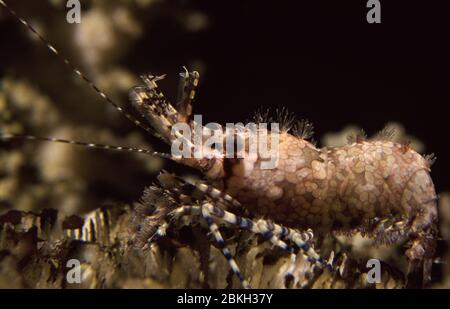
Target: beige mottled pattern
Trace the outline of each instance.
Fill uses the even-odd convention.
[[[362,141],[341,147],[317,149],[309,142],[283,132],[280,137],[278,166],[274,169],[260,170],[260,160],[242,159],[234,162],[231,175],[225,175],[227,192],[236,198],[253,213],[273,220],[278,223],[297,228],[311,228],[316,231],[340,230],[344,231],[357,230],[370,232],[378,226],[380,220],[390,218],[395,227],[403,227],[413,223],[424,228],[424,224],[432,222],[436,216],[435,195],[433,184],[429,176],[428,162],[420,155],[405,145],[380,140],[370,141]],[[421,217],[414,221],[420,212]]]

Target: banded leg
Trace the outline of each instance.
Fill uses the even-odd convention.
[[[252,288],[242,274],[235,260],[231,254],[230,250],[226,246],[224,240],[219,230],[217,225],[214,221],[211,214],[209,205],[212,206],[211,204],[206,203],[201,206],[201,215],[205,220],[210,230],[221,250],[223,254],[227,260],[233,272],[239,279],[243,287],[246,289]]]
[[[218,189],[213,186],[202,181],[192,181],[183,178],[176,175],[170,174],[164,171],[158,178],[160,179],[161,175],[170,175],[170,179],[176,180],[178,183],[178,187],[182,189],[182,194],[187,195],[193,195],[198,197],[198,198],[200,200],[205,199],[204,196],[209,197],[213,201],[221,203],[227,207],[231,204],[234,208],[238,210],[245,211],[240,202],[235,199],[230,195],[225,192]],[[190,204],[186,202],[182,202],[185,204]],[[201,196],[199,198],[198,194]]]
[[[220,208],[216,207],[209,203],[205,203],[201,206],[181,206],[172,211],[169,215],[170,216],[175,219],[185,215],[202,215],[202,209],[206,208],[211,217],[215,217],[220,221],[228,224],[233,225],[245,230],[248,230],[256,234],[262,235],[265,238],[269,239],[273,245],[287,252],[294,252],[293,248],[281,239],[283,234],[274,234],[263,227],[265,220],[260,220],[257,222],[247,218],[237,216]],[[274,226],[279,227],[279,225],[274,224]],[[284,227],[280,227],[282,228],[288,230]]]
[[[303,275],[308,279],[306,284],[299,287],[304,288],[308,286],[310,279],[314,278],[316,273],[321,271],[324,266],[325,266],[321,258],[309,244],[313,237],[312,231],[301,232],[275,224],[266,220],[260,219],[257,223],[258,229],[262,236],[270,239],[270,241],[278,247],[290,253],[290,263],[288,269],[285,274],[284,277],[285,286],[288,287],[290,280],[294,278],[293,273],[295,269],[297,261],[297,255],[293,249],[280,239],[284,237],[293,240],[296,245],[301,251],[306,259],[312,266],[312,271],[308,270]]]
[[[201,206],[182,206],[175,209],[170,215],[173,217],[179,217],[185,215],[201,215],[201,208],[207,208],[209,213],[221,221],[238,227],[242,229],[247,230],[260,235],[270,240],[276,246],[288,252],[293,252],[289,245],[280,239],[286,237],[289,239],[295,239],[294,244],[308,256],[308,261],[315,263],[320,263],[322,260],[314,250],[308,243],[312,239],[310,231],[301,233],[292,229],[261,219],[256,222],[248,218],[236,216],[232,213],[216,207],[209,203],[205,203]]]
[[[211,185],[199,181],[194,183],[189,183],[192,185],[215,201],[221,202],[225,204],[230,204],[237,209],[241,210],[245,210],[242,207],[241,203],[230,195],[218,189]]]
[[[211,219],[205,219],[217,226],[212,220],[212,215],[220,221],[236,226],[242,229],[248,230],[260,235],[270,240],[273,245],[291,254],[291,264],[288,270],[292,273],[292,267],[295,266],[296,258],[294,249],[280,238],[290,235],[295,235],[292,237],[296,240],[296,244],[302,244],[301,246],[297,245],[306,255],[313,250],[307,243],[312,239],[310,232],[300,233],[294,230],[278,225],[266,220],[259,220],[256,222],[250,219],[237,216],[220,208],[216,207],[209,203],[206,203],[201,206],[183,206],[176,209],[170,214],[174,217],[177,217],[185,215],[203,215],[203,213],[207,213],[207,217]],[[314,264],[320,263],[318,259],[312,260],[315,257],[307,256],[308,261]],[[289,276],[290,272],[285,275]]]
[[[291,254],[291,259],[289,268],[285,275],[285,282],[287,282],[295,269],[297,255],[295,254],[293,248],[286,244],[281,238],[286,238],[293,242],[303,253],[305,258],[312,266],[312,271],[307,271],[304,276],[308,279],[305,285],[300,286],[300,288],[308,287],[309,283],[316,277],[316,275],[321,273],[324,268],[332,269],[331,265],[320,257],[315,251],[310,244],[314,234],[309,230],[302,232],[276,224],[266,220],[261,219],[256,222],[246,218],[242,218],[209,204],[207,207],[211,208],[211,213],[220,219],[225,222],[253,232],[261,235],[265,238],[270,240],[272,244]]]

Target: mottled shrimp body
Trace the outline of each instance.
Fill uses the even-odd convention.
[[[345,231],[358,230],[368,232],[381,220],[391,217],[410,224],[418,214],[429,214],[430,224],[436,219],[435,195],[433,184],[429,176],[429,168],[427,160],[407,146],[389,141],[378,140],[372,141],[362,141],[341,147],[317,149],[309,142],[288,133],[281,133],[277,166],[273,169],[260,169],[260,160],[243,159],[232,163],[231,173],[223,175],[228,193],[237,199],[254,214],[267,216],[280,223],[295,228],[312,228],[316,231]]]
[[[279,144],[278,163],[275,169],[260,169],[261,160],[244,159],[231,163],[230,172],[222,174],[227,192],[241,202],[243,206],[256,216],[263,216],[286,226],[303,230],[311,227],[315,234],[361,232],[384,243],[394,243],[404,236],[408,236],[411,240],[406,254],[412,267],[417,264],[425,263],[423,271],[424,281],[429,280],[437,233],[437,198],[430,174],[430,162],[406,145],[386,140],[381,136],[373,140],[362,140],[340,147],[319,149],[304,139],[285,132],[280,134]],[[225,162],[220,162],[224,166],[230,165]]]

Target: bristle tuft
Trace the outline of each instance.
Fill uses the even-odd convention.
[[[386,127],[382,129],[379,133],[375,135],[374,140],[392,141],[395,139],[396,133],[396,129],[393,127],[386,126]]]
[[[429,167],[431,167],[435,162],[437,158],[434,153],[430,153],[432,154],[428,154],[424,156],[424,157],[427,162]]]
[[[314,131],[314,127],[312,123],[307,120],[303,119],[299,121],[297,121],[292,130],[294,135],[300,138],[305,139],[310,139],[313,137]]]

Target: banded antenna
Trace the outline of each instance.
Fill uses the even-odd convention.
[[[0,139],[11,139],[34,140],[48,142],[62,143],[67,144],[82,146],[88,148],[94,148],[99,149],[120,151],[127,152],[131,152],[145,154],[153,156],[161,157],[161,158],[173,160],[174,158],[169,154],[158,152],[142,148],[128,147],[110,145],[94,143],[83,142],[79,141],[55,138],[42,137],[38,136],[31,135],[27,135],[11,134],[6,133],[0,135]]]
[[[22,23],[26,27],[58,58],[74,72],[79,77],[83,80],[99,95],[109,104],[112,106],[122,115],[137,126],[143,129],[154,137],[161,138],[156,132],[127,112],[120,106],[116,103],[105,93],[95,85],[95,83],[76,67],[66,58],[49,42],[26,21],[22,18],[2,0],[0,0],[0,4],[16,19]],[[78,141],[53,138],[42,137],[27,135],[0,133],[0,139],[7,140],[15,139],[32,140],[63,143],[78,145],[90,148],[109,149],[119,151],[133,152],[147,154],[169,159],[173,159],[171,155],[138,148],[130,147],[110,146],[101,144],[97,144]]]

